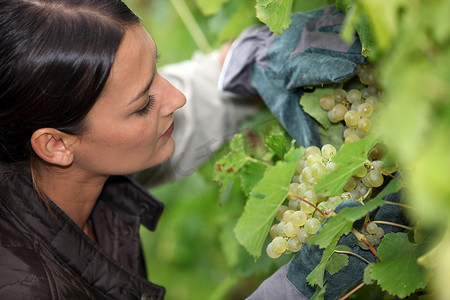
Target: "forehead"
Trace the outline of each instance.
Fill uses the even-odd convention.
[[[112,96],[130,100],[134,97],[151,78],[154,74],[156,66],[156,46],[152,38],[141,24],[131,26],[126,29],[124,37],[118,49],[111,71],[110,75],[107,81],[103,95],[105,97]]]

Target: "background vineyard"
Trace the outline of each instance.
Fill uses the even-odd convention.
[[[347,12],[347,23],[342,32],[344,37],[353,36],[355,28],[363,42],[363,53],[378,65],[378,73],[389,107],[379,123],[379,133],[390,147],[393,156],[408,171],[406,201],[417,208],[409,212],[411,219],[432,230],[446,232],[450,207],[449,171],[450,127],[450,46],[450,1],[424,0],[338,0],[336,4]],[[167,299],[242,299],[256,288],[262,280],[287,261],[288,257],[274,261],[264,255],[255,262],[237,242],[232,231],[245,206],[245,197],[238,184],[218,203],[219,189],[211,180],[213,163],[209,162],[187,179],[151,190],[167,205],[156,233],[142,232],[150,279],[167,287]],[[157,42],[161,56],[160,65],[187,59],[198,49],[207,52],[234,37],[245,27],[260,22],[255,16],[255,0],[196,0],[127,0],[128,4],[143,17],[144,23]],[[450,297],[446,287],[450,266],[450,256],[447,251],[450,241],[447,232],[436,242],[437,246],[423,261],[435,272],[430,289],[437,299],[446,299]],[[273,117],[264,112],[242,129],[245,135],[263,136],[266,129],[278,126]],[[288,12],[305,11],[335,3],[331,1],[278,1]],[[375,285],[362,288],[354,297],[360,299],[392,299]],[[269,11],[267,22],[274,31],[281,30],[280,25],[270,23],[277,11]],[[273,1],[258,1],[260,8]],[[227,152],[226,146],[217,158]]]

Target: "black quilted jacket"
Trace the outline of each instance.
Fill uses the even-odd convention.
[[[6,164],[0,163],[0,299],[159,299],[163,299],[165,291],[163,287],[153,284],[146,280],[139,236],[140,223],[153,231],[164,207],[161,203],[128,178],[120,176],[110,177],[94,209],[90,219],[98,240],[98,245],[89,239],[73,221],[51,201],[49,209],[33,190],[28,168],[21,165]]]

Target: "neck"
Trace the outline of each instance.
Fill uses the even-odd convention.
[[[89,237],[95,241],[93,231],[88,222],[90,216],[98,198],[108,177],[106,176],[95,176],[87,174],[82,174],[70,168],[41,167],[38,171],[36,181],[40,189],[82,229]]]

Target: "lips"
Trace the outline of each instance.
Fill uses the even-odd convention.
[[[172,121],[172,123],[165,133],[160,137],[163,139],[170,137],[174,129],[174,124]]]

